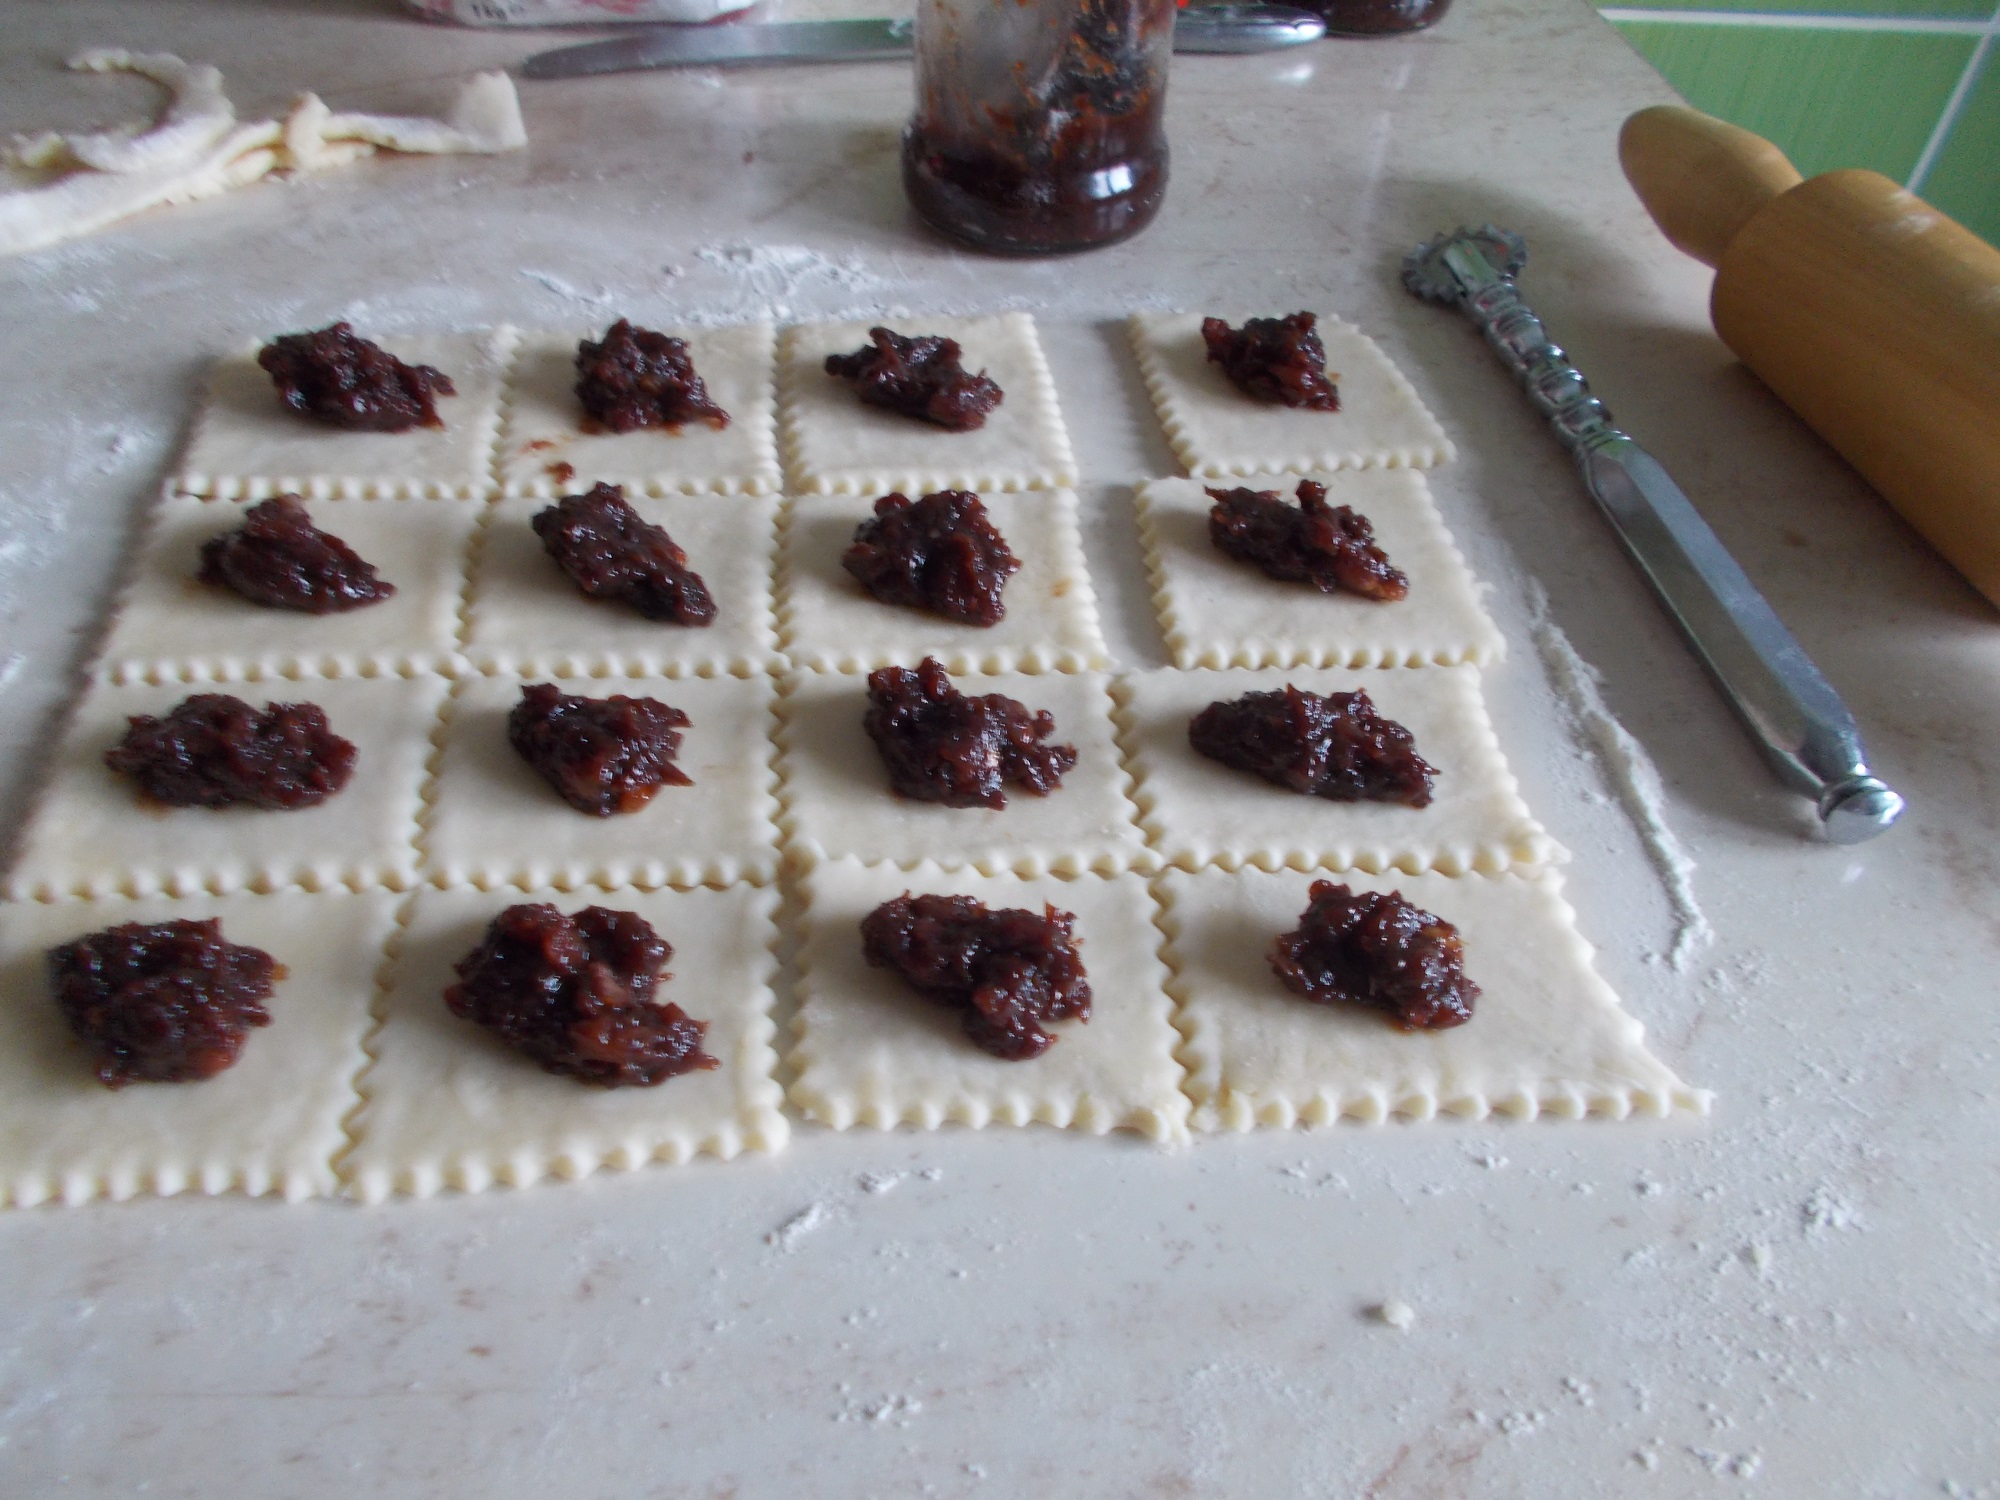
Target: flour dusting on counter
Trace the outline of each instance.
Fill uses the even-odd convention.
[[[1675,920],[1675,935],[1667,960],[1675,970],[1683,969],[1694,953],[1714,940],[1714,931],[1696,899],[1692,878],[1697,865],[1665,820],[1665,793],[1658,769],[1637,739],[1613,716],[1603,698],[1599,673],[1578,654],[1564,631],[1550,618],[1548,595],[1538,580],[1527,581],[1531,629],[1539,653],[1564,710],[1593,747],[1596,757],[1662,880]]]

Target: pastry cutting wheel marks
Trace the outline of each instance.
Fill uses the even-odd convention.
[[[1514,280],[1527,261],[1527,248],[1521,235],[1489,225],[1445,234],[1416,247],[1404,261],[1403,283],[1416,296],[1456,306],[1475,322],[1572,454],[1593,497],[1784,783],[1813,798],[1826,836],[1836,844],[1860,843],[1890,827],[1905,810],[1902,797],[1869,771],[1857,726],[1849,710],[1661,464],[1620,428],[1518,292]]]

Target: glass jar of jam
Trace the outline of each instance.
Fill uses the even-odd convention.
[[[1329,34],[1348,35],[1382,35],[1408,32],[1426,28],[1442,18],[1450,8],[1452,0],[1287,0],[1320,15],[1326,20]]]
[[[905,191],[921,217],[944,234],[982,250],[1016,254],[1060,254],[1115,243],[1139,231],[1155,216],[1167,186],[1168,156],[1162,118],[1175,10],[1174,0],[918,0],[916,16],[916,109],[903,141]]]

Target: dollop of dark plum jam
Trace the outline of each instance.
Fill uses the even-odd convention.
[[[1391,801],[1422,808],[1430,803],[1434,769],[1417,754],[1411,734],[1403,725],[1378,714],[1365,691],[1321,695],[1288,685],[1281,690],[1250,693],[1235,701],[1213,703],[1190,722],[1189,741],[1195,752],[1303,794],[1339,801]]]
[[[267,607],[324,615],[364,607],[392,596],[396,590],[342,540],[313,526],[302,498],[285,493],[250,506],[239,529],[208,539],[201,548],[200,581],[227,587],[249,601]]]
[[[1309,312],[1298,312],[1282,318],[1250,318],[1239,331],[1220,318],[1204,318],[1201,329],[1208,361],[1221,365],[1227,378],[1240,391],[1257,401],[1331,413],[1340,410],[1335,376],[1326,372],[1324,347],[1316,331],[1316,316]]]
[[[1464,976],[1463,940],[1454,925],[1411,904],[1397,892],[1357,892],[1330,881],[1316,881],[1310,888],[1309,904],[1297,929],[1276,938],[1269,957],[1273,970],[1288,989],[1315,1003],[1360,1005],[1387,1010],[1402,1029],[1444,1029],[1469,1021],[1480,988]]]
[[[730,414],[712,400],[694,367],[686,341],[633,325],[621,318],[599,342],[581,341],[575,361],[578,377],[574,390],[589,419],[600,428],[620,433],[648,427],[675,428],[696,420],[719,430],[729,424]]]
[[[435,398],[457,394],[450,378],[430,365],[407,365],[370,341],[358,337],[344,320],[321,330],[280,336],[259,351],[257,362],[270,375],[285,406],[295,413],[350,430],[401,432],[416,427],[443,427]]]
[[[1002,594],[1007,581],[1022,566],[992,522],[978,494],[952,490],[929,493],[917,502],[898,492],[875,501],[873,519],[860,524],[841,564],[872,596],[886,603],[927,610],[966,623],[989,627],[1005,617]]]
[[[877,907],[861,924],[866,962],[896,971],[919,995],[960,1012],[967,1037],[984,1050],[1005,1060],[1024,1060],[1038,1055],[1056,1040],[1043,1027],[1054,1022],[1089,1018],[1091,992],[1073,937],[1074,915],[1046,905],[1041,915],[1024,909],[990,910],[973,897],[904,894]]]
[[[717,608],[702,578],[687,566],[687,556],[663,528],[643,521],[624,498],[621,486],[599,483],[585,494],[568,496],[534,516],[532,523],[547,552],[586,596],[625,603],[646,618],[684,626],[703,627],[713,622]]]
[[[312,703],[270,703],[262,711],[229,694],[196,694],[174,707],[166,717],[131,716],[125,738],[104,754],[107,767],[134,780],[147,797],[174,806],[221,807],[238,803],[265,810],[288,810],[316,805],[347,786],[358,755],[355,745],[333,733],[323,709]]]
[[[550,1071],[604,1087],[655,1086],[678,1074],[720,1066],[701,1046],[707,1023],[689,1018],[677,1005],[654,1000],[673,950],[644,919],[632,912],[590,906],[569,917],[550,904],[509,906],[494,919],[481,942],[455,966],[460,981],[445,990],[444,1001],[454,1015],[479,1024]]]
[[[869,330],[870,344],[849,355],[828,355],[825,361],[826,372],[847,382],[863,402],[954,431],[966,431],[982,427],[988,415],[1005,398],[1002,389],[982,372],[974,376],[962,367],[962,348],[956,341],[939,336],[902,336],[882,326]]]
[[[1051,713],[1031,711],[1015,699],[999,694],[972,696],[957,692],[941,662],[926,657],[917,669],[890,666],[870,673],[864,727],[883,758],[894,790],[901,796],[958,807],[1005,808],[1004,784],[1040,796],[1056,788],[1078,758],[1073,746],[1043,744],[1056,729]]]
[[[602,699],[565,695],[553,684],[524,685],[521,700],[509,713],[508,732],[511,745],[573,808],[597,816],[634,812],[647,805],[662,785],[692,785],[691,779],[674,764],[684,729],[691,722],[685,713],[655,699],[618,696]]]
[[[224,941],[219,918],[113,926],[51,949],[46,957],[56,1002],[72,1030],[94,1054],[97,1079],[114,1090],[135,1082],[187,1082],[210,1078],[236,1063],[250,1030],[271,1023],[265,1005],[285,971],[268,952]]]
[[[1309,583],[1325,593],[1345,591],[1385,603],[1407,597],[1408,577],[1391,565],[1385,552],[1375,544],[1372,523],[1349,506],[1329,507],[1324,484],[1302,479],[1297,486],[1298,509],[1286,504],[1276,492],[1239,488],[1206,490],[1214,501],[1208,526],[1213,546],[1227,555],[1255,565],[1274,580]]]

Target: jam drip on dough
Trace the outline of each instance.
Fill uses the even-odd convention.
[[[134,780],[146,796],[170,806],[224,807],[235,803],[266,810],[287,810],[317,805],[341,790],[350,781],[358,754],[355,744],[333,733],[323,709],[312,703],[271,703],[262,711],[229,694],[196,694],[175,706],[165,718],[143,715],[129,717],[126,737],[103,755],[107,767]]]
[[[509,712],[508,733],[511,746],[572,808],[596,816],[635,812],[648,804],[662,785],[692,785],[691,779],[674,764],[684,729],[691,721],[685,713],[655,699],[618,696],[602,699],[566,695],[547,683],[524,685],[520,702]]]
[[[301,497],[285,493],[250,506],[239,529],[210,539],[202,545],[199,580],[227,587],[253,604],[320,615],[366,607],[394,595],[395,589],[341,539],[313,526]]]
[[[956,691],[942,663],[927,656],[915,670],[892,666],[870,673],[864,727],[884,759],[894,791],[905,797],[957,807],[1005,808],[1004,783],[1041,797],[1057,787],[1078,759],[1073,746],[1043,744],[1056,728],[1051,713],[1033,711],[1001,693],[973,697]]]
[[[719,430],[730,424],[730,414],[709,397],[704,382],[696,372],[685,341],[634,325],[620,318],[599,342],[581,341],[575,361],[578,377],[574,390],[588,417],[586,425],[620,433],[653,426],[677,431],[682,424],[697,420]]]
[[[943,336],[903,336],[879,325],[868,332],[872,343],[848,355],[828,354],[823,365],[827,374],[847,381],[863,402],[954,431],[969,431],[983,426],[988,414],[1004,400],[1003,390],[982,371],[975,376],[963,369],[961,345]]]
[[[135,1082],[188,1082],[211,1078],[236,1063],[250,1029],[271,1023],[265,1004],[286,972],[268,952],[224,941],[219,919],[113,926],[50,949],[46,958],[55,999],[71,1029],[93,1052],[98,1080],[114,1090]]]
[[[1047,904],[1040,915],[1024,909],[990,910],[973,897],[932,895],[912,896],[908,892],[877,907],[862,923],[864,955],[869,965],[895,970],[919,995],[960,1012],[967,1037],[984,1050],[1007,1061],[1035,1058],[1055,1041],[1044,1025],[1072,1019],[1088,1021],[1092,994],[1073,937],[1074,915]]]
[[[1189,741],[1196,753],[1301,793],[1337,801],[1389,801],[1420,808],[1430,803],[1435,770],[1416,753],[1413,737],[1404,726],[1379,714],[1365,691],[1322,695],[1288,685],[1281,690],[1250,693],[1235,701],[1213,703],[1190,722]]]
[[[1216,503],[1210,511],[1209,532],[1212,544],[1226,555],[1252,564],[1277,581],[1310,583],[1324,593],[1346,592],[1389,603],[1408,597],[1408,577],[1390,564],[1386,554],[1375,544],[1372,523],[1349,506],[1329,507],[1324,484],[1304,479],[1297,485],[1298,509],[1286,504],[1275,491],[1209,488],[1206,492]]]
[[[599,482],[587,494],[567,496],[534,516],[532,523],[547,552],[587,597],[623,602],[648,619],[692,627],[708,626],[716,617],[716,606],[703,579],[687,566],[687,556],[663,528],[643,521],[624,498],[621,486]]]
[[[286,408],[297,414],[350,430],[402,432],[415,427],[438,428],[444,425],[435,405],[436,397],[456,395],[452,379],[431,366],[405,364],[372,342],[358,337],[344,320],[321,330],[280,336],[260,350],[256,361],[271,377]]]
[[[973,625],[991,627],[1006,616],[1002,595],[1007,580],[1022,566],[990,519],[978,494],[946,489],[914,501],[895,491],[875,501],[872,519],[860,524],[841,564],[872,596],[886,603],[922,609]]]
[[[1335,375],[1326,372],[1324,347],[1316,331],[1316,315],[1303,311],[1280,318],[1248,318],[1240,331],[1216,317],[1204,317],[1201,328],[1208,361],[1222,365],[1224,374],[1237,389],[1254,400],[1301,409],[1336,412],[1340,407]]]
[[[1315,881],[1298,929],[1278,936],[1269,955],[1272,968],[1286,988],[1315,1003],[1360,1005],[1386,1010],[1403,1030],[1450,1028],[1470,1020],[1479,987],[1465,977],[1462,939],[1454,925],[1409,903],[1397,892],[1358,892],[1330,881]]]
[[[481,942],[455,966],[460,981],[444,991],[445,1004],[455,1016],[478,1023],[552,1072],[604,1087],[655,1086],[679,1074],[721,1065],[700,1047],[707,1023],[689,1018],[677,1005],[653,998],[673,948],[637,913],[590,906],[569,917],[550,904],[511,905],[494,919]]]

